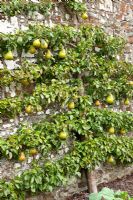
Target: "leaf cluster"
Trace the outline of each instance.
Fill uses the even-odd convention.
[[[27,2],[26,0],[14,0],[8,1],[9,0],[0,2],[1,9],[4,14],[9,17],[15,16],[18,15],[29,15],[31,18],[34,12],[37,12],[45,16],[51,15],[50,14],[51,10],[55,7],[56,4],[54,2],[47,0],[42,0],[38,3],[37,3],[30,1]],[[75,0],[62,0],[57,4],[62,3],[69,8],[69,9],[78,13],[82,13],[82,12],[86,11],[86,7],[85,3],[79,2],[78,2]]]

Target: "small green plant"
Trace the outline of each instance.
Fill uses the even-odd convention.
[[[116,191],[116,192],[111,189],[104,187],[106,188],[104,188],[98,193],[94,193],[90,194],[88,199],[91,200],[104,200],[102,199],[107,200],[133,200],[133,198],[130,198],[127,192],[123,191]]]

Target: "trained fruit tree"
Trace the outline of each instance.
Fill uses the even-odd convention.
[[[12,83],[16,83],[16,97],[6,96],[0,100],[0,114],[2,120],[7,120],[11,118],[19,118],[20,115],[32,117],[38,113],[44,113],[39,121],[33,123],[29,122],[19,125],[16,133],[5,138],[0,138],[0,152],[1,158],[12,159],[27,163],[28,157],[33,157],[33,161],[30,166],[30,169],[26,170],[19,175],[8,181],[4,179],[0,180],[0,199],[17,200],[25,199],[27,192],[31,193],[51,191],[56,187],[66,183],[71,176],[79,176],[82,168],[87,174],[89,188],[90,192],[96,192],[95,167],[99,166],[103,163],[107,163],[111,165],[115,165],[119,164],[124,165],[133,163],[133,138],[129,134],[133,129],[133,114],[129,111],[123,111],[123,106],[127,108],[131,107],[133,91],[133,64],[124,61],[123,50],[125,42],[122,38],[108,35],[101,28],[86,24],[79,24],[75,27],[62,25],[57,25],[51,28],[40,25],[29,26],[28,30],[22,31],[20,30],[13,34],[4,34],[0,33],[0,49],[1,61],[4,67],[0,71],[0,85],[2,89],[9,87]],[[78,13],[82,20],[87,20],[88,16],[87,11],[84,4],[80,4],[76,7],[76,1],[71,1],[66,5],[74,11],[74,8],[79,8]],[[7,60],[16,60],[19,59],[19,67],[9,71],[6,65]],[[60,155],[59,151],[67,147],[67,151]],[[7,2],[3,2],[2,7],[5,12]],[[12,6],[12,14],[16,8]],[[18,85],[21,86],[21,91],[18,90]],[[7,13],[10,17],[11,10]],[[38,154],[40,159],[35,159]],[[53,161],[50,155],[54,155]],[[29,54],[33,59],[29,59]]]

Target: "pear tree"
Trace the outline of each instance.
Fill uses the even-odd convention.
[[[40,115],[39,121],[22,123],[19,126],[16,133],[5,138],[0,138],[0,152],[2,157],[19,161],[21,163],[26,163],[29,157],[33,158],[30,168],[21,173],[21,175],[13,177],[10,181],[3,179],[0,180],[0,199],[18,200],[25,199],[26,193],[48,192],[63,184],[66,184],[70,177],[75,176],[80,176],[83,169],[86,174],[89,192],[97,192],[97,187],[95,175],[95,168],[104,164],[113,166],[133,164],[133,138],[129,136],[133,129],[133,115],[131,111],[133,92],[133,64],[124,60],[123,51],[125,44],[124,39],[120,37],[109,35],[101,28],[86,23],[82,25],[78,23],[76,27],[65,25],[57,25],[52,28],[41,25],[30,25],[28,29],[24,31],[20,31],[16,33],[0,34],[0,52],[3,65],[5,65],[5,60],[15,60],[20,59],[20,68],[10,71],[6,66],[0,70],[0,85],[3,89],[10,86],[12,83],[16,83],[16,96],[12,97],[8,96],[0,100],[0,112],[2,120],[8,120],[11,118],[18,118],[22,115],[28,119],[30,119],[37,114]],[[81,19],[87,21],[88,15],[86,10],[82,10],[80,14]],[[26,55],[30,53],[34,58],[34,62],[28,59]],[[21,96],[17,89],[18,83],[22,86]],[[23,51],[25,52],[25,57],[21,56]],[[54,155],[54,159],[51,159],[50,155]],[[68,3],[70,7],[74,4]],[[39,154],[39,159],[36,158]],[[63,151],[63,154],[59,153]]]

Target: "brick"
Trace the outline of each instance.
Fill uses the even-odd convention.
[[[117,15],[116,16],[117,21],[118,20],[122,20],[123,16],[123,14],[119,14]]]
[[[128,37],[128,42],[131,44],[133,44],[133,36],[129,36],[131,37]]]
[[[127,4],[123,1],[120,6],[120,12],[123,13],[127,12],[128,8]]]

